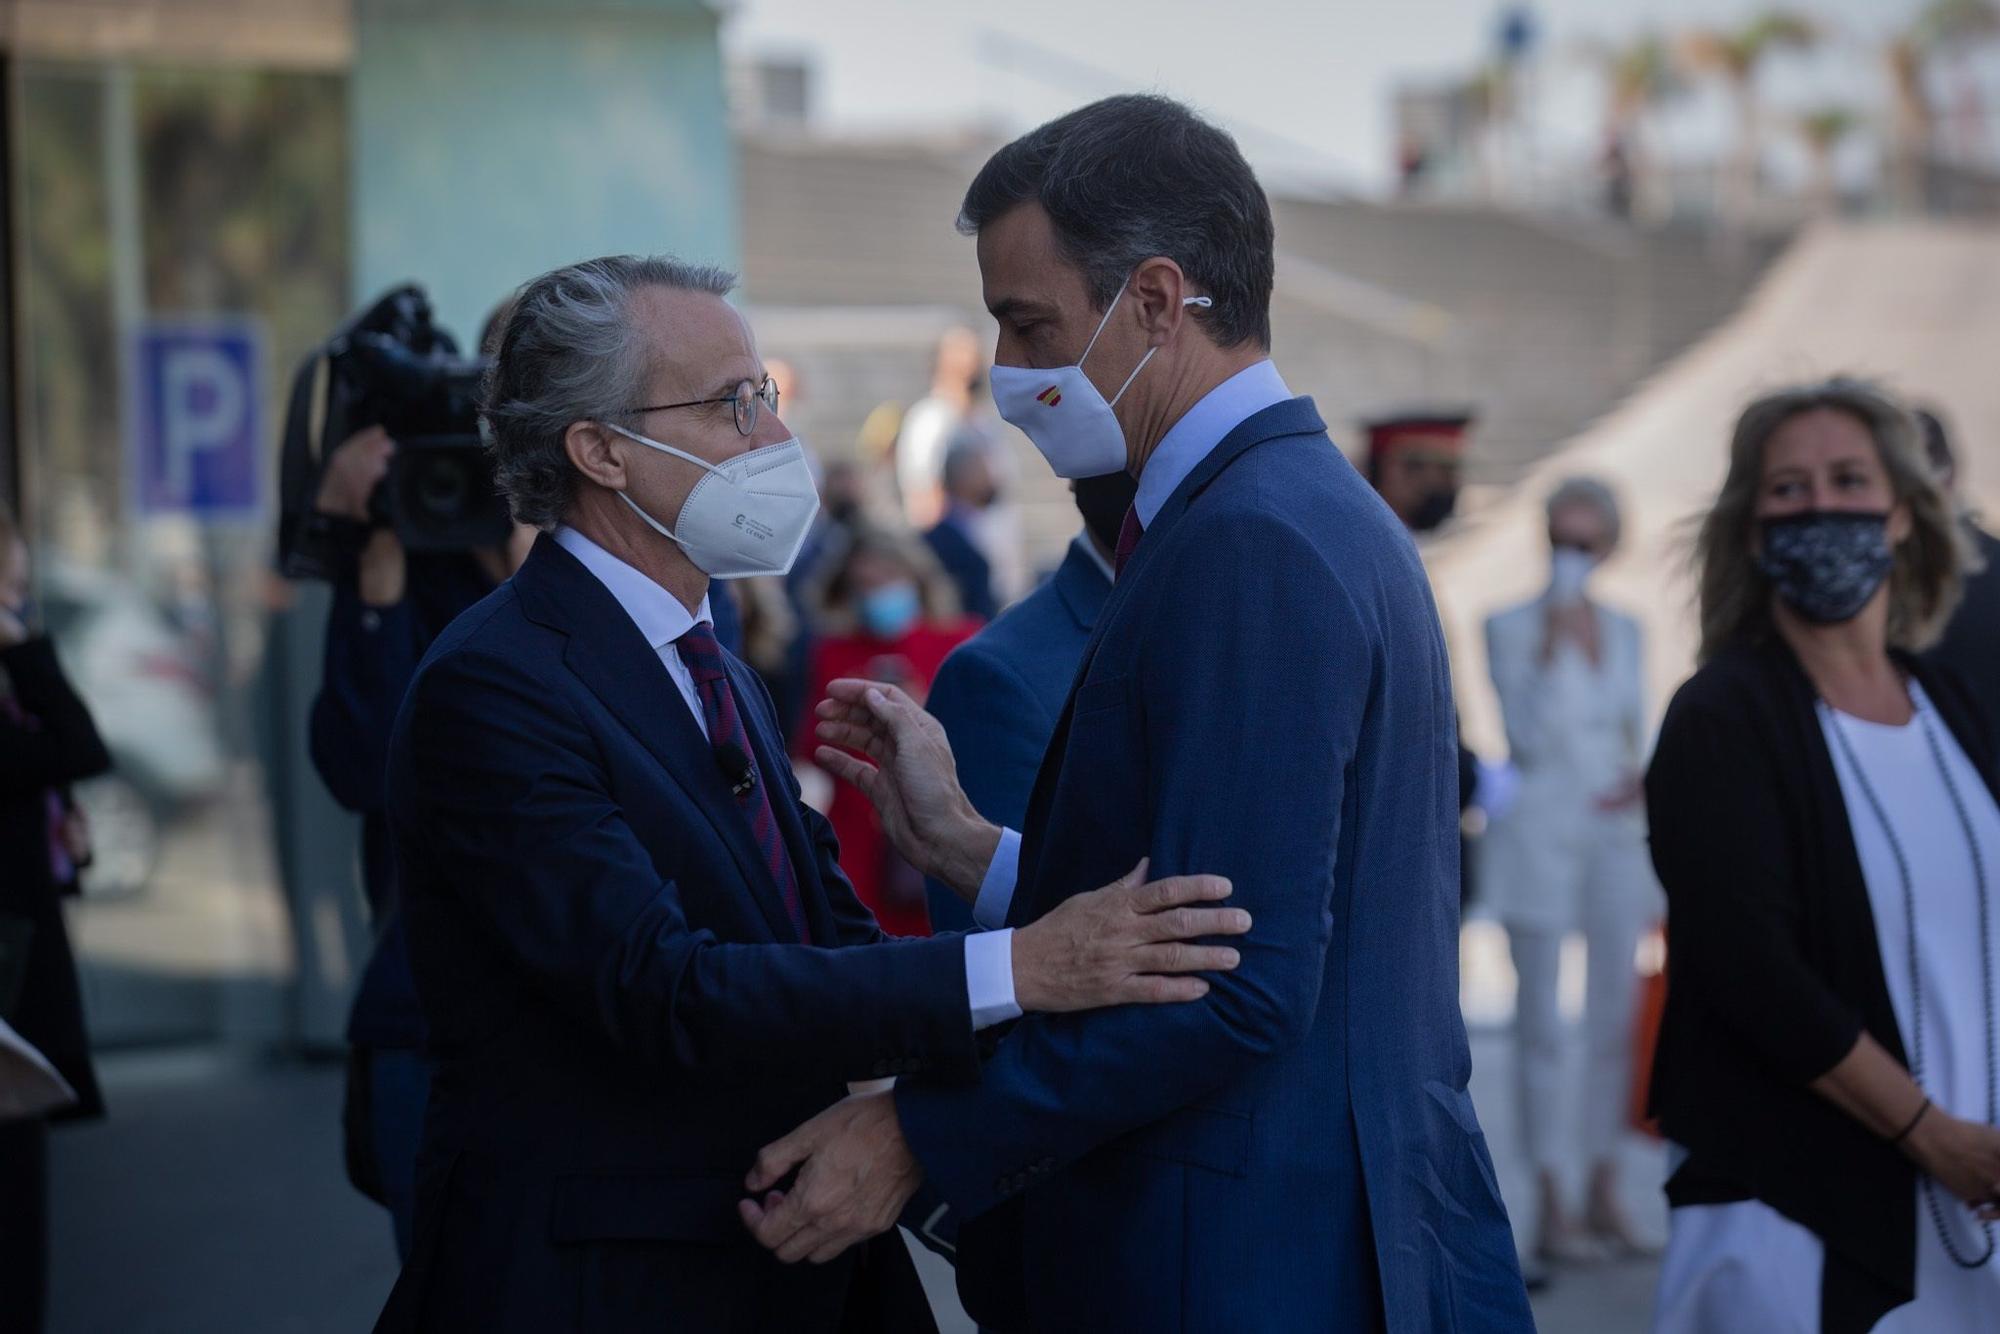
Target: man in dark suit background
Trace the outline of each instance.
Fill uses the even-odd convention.
[[[1085,653],[1017,836],[969,813],[940,725],[890,686],[837,682],[821,714],[821,739],[865,751],[873,765],[826,746],[816,758],[872,796],[904,853],[971,902],[981,923],[1031,923],[1115,864],[1145,854],[1156,869],[1213,868],[1256,919],[1239,965],[1188,1006],[1025,1018],[999,1038],[975,1085],[947,1086],[920,1073],[859,1114],[822,1115],[765,1149],[747,1185],[761,1190],[797,1164],[933,1186],[961,1219],[958,1282],[972,1315],[999,1330],[1531,1330],[1512,1236],[1467,1087],[1470,1055],[1457,1003],[1458,785],[1451,689],[1441,633],[1415,547],[1394,514],[1335,450],[1310,399],[1294,397],[1269,358],[1274,245],[1269,203],[1231,139],[1167,98],[1111,97],[1043,126],[995,153],[969,188],[959,225],[976,237],[985,301],[1000,326],[991,379],[996,404],[1064,477],[1127,469],[1139,484],[1114,554],[1118,577]],[[784,1258],[864,1232],[841,1203],[792,1197],[759,1219],[757,1236]]]
[[[434,1079],[419,1174],[415,1245],[378,1328],[389,1331],[905,1330],[932,1324],[901,1238],[807,1246],[815,1265],[788,1270],[752,1243],[744,1227],[789,1198],[815,1206],[832,1190],[875,1235],[890,1229],[903,1202],[893,1164],[836,1183],[810,1168],[780,1192],[743,1200],[742,1178],[758,1144],[840,1099],[850,1081],[927,1071],[948,1083],[976,1072],[975,1030],[1033,1010],[1188,999],[1205,984],[1173,973],[1233,967],[1233,950],[1185,945],[1183,937],[1240,930],[1242,913],[1179,907],[1228,893],[1212,876],[1143,885],[1136,874],[1014,933],[888,942],[852,893],[826,821],[799,800],[770,700],[753,671],[717,644],[709,609],[709,578],[785,572],[817,510],[803,448],[786,430],[746,324],[725,299],[731,275],[670,260],[620,257],[575,264],[532,281],[520,293],[486,383],[484,413],[499,480],[516,518],[544,530],[518,574],[451,624],[419,664],[390,741],[387,802],[414,976],[428,1026]],[[841,1115],[858,1115],[886,1094],[840,1100]]]
[[[397,712],[424,650],[454,618],[490,592],[519,561],[500,552],[405,553],[394,530],[381,526],[333,572],[321,684],[310,713],[309,750],[315,769],[339,805],[360,817],[360,879],[374,941],[352,1001],[346,1035],[350,1050],[344,1115],[345,1155],[353,1184],[389,1209],[398,1256],[407,1259],[412,1234],[416,1164],[429,1088],[423,1029],[396,893],[384,793],[387,747]],[[377,426],[355,434],[329,454],[315,504],[320,513],[360,526],[370,523],[370,498],[385,476],[396,444]]]
[[[946,451],[942,475],[945,509],[941,520],[924,534],[924,539],[959,593],[961,611],[989,622],[999,612],[992,584],[991,562],[976,540],[975,518],[996,503],[998,491],[988,453],[989,444],[980,436],[967,436],[954,442]]]
[[[1941,641],[1928,654],[1957,673],[1983,707],[1988,728],[2000,739],[2000,539],[1982,528],[1969,513],[1963,519],[1973,546],[1984,562],[1984,568],[1966,578],[1962,600]],[[1955,500],[1962,496],[1956,451],[1941,417],[1933,410],[1919,409],[1914,412],[1923,431],[1928,458]]]
[[[1024,823],[1033,783],[1098,615],[1111,591],[1117,532],[1137,490],[1129,474],[1118,472],[1071,484],[1086,526],[1072,541],[1056,571],[1047,581],[948,657],[932,683],[925,705],[944,727],[967,798],[984,818],[1003,827],[1018,828]],[[926,888],[933,930],[967,930],[974,925],[969,907],[946,886],[932,879]]]

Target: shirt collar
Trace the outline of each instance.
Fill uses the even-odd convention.
[[[612,595],[656,652],[663,651],[699,622],[712,623],[709,599],[705,594],[697,612],[692,616],[680,600],[641,571],[611,554],[578,531],[566,525],[556,528],[555,540],[582,563]]]
[[[1134,505],[1141,523],[1150,527],[1163,505],[1186,478],[1235,427],[1259,411],[1294,397],[1268,357],[1242,370],[1209,391],[1169,429],[1147,461],[1140,476]]]

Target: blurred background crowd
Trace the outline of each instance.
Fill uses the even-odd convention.
[[[47,1137],[40,1118],[0,1128],[0,1246],[28,1272],[50,1267],[49,1329],[350,1328],[376,1310],[395,1268],[387,1228],[340,1172],[398,1211],[393,1162],[422,1100],[421,1031],[385,925],[378,761],[400,687],[429,637],[509,569],[506,532],[442,552],[373,546],[351,565],[305,578],[273,558],[288,486],[277,443],[298,419],[317,440],[329,340],[357,311],[409,280],[467,354],[513,282],[587,254],[665,251],[734,268],[787,424],[813,448],[824,511],[788,577],[721,584],[717,626],[771,687],[809,800],[830,812],[855,886],[891,932],[963,926],[887,844],[864,800],[813,769],[804,717],[834,676],[891,680],[975,732],[992,697],[954,685],[947,658],[1043,586],[1088,630],[1126,500],[1067,487],[993,410],[973,245],[950,225],[967,181],[995,145],[1072,104],[1140,86],[1185,96],[1240,139],[1277,215],[1276,359],[1419,541],[1445,624],[1462,717],[1467,883],[1461,998],[1474,1033],[1475,1086],[1549,1329],[1644,1328],[1667,1218],[1643,1086],[1663,1002],[1663,899],[1647,849],[1641,782],[1667,700],[1698,660],[1690,524],[1715,502],[1738,413],[1769,389],[1853,371],[1929,418],[1929,460],[1967,517],[2000,501],[2000,8],[1986,0],[1639,1],[1316,6],[1014,3],[1003,13],[917,3],[663,0],[0,0],[0,499],[0,664],[0,767],[9,813],[0,865],[0,1011],[44,1050],[103,1124]],[[404,440],[362,429],[323,440],[314,508],[361,525]],[[1990,664],[2000,613],[1976,594],[1952,632],[1964,662]],[[100,1283],[107,1249],[158,1248],[127,1285]],[[187,1190],[219,1180],[224,1198],[181,1228]],[[14,1208],[47,1193],[52,1249]]]

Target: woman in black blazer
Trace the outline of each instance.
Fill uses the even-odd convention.
[[[1727,481],[1698,538],[1703,665],[1671,702],[1645,784],[1654,860],[1667,896],[1671,982],[1653,1076],[1653,1110],[1677,1153],[1667,1189],[1674,1219],[1654,1323],[1657,1332],[2000,1329],[2000,1273],[1991,1224],[2000,1190],[1994,979],[2000,912],[2000,813],[1986,732],[1959,681],[1911,656],[1936,638],[1958,598],[1967,552],[1905,411],[1868,384],[1837,379],[1768,396],[1748,406],[1736,426]]]
[[[60,906],[61,895],[74,890],[77,856],[63,791],[67,784],[107,771],[111,761],[87,710],[64,677],[49,640],[35,631],[28,603],[28,552],[9,516],[0,510],[0,1016],[49,1058],[80,1098],[56,1119],[96,1118],[103,1109],[89,1055],[76,973]],[[0,1324],[0,1334],[41,1329],[46,1275],[46,1126],[42,1120],[0,1123]]]

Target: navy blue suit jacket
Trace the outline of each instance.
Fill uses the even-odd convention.
[[[1239,966],[1197,1003],[1025,1017],[999,1043],[975,1087],[906,1080],[896,1093],[902,1125],[930,1180],[961,1215],[960,1288],[983,1321],[1049,1330],[1532,1330],[1505,1209],[1466,1087],[1470,1056],[1457,1002],[1458,814],[1454,713],[1442,635],[1415,548],[1392,514],[1332,445],[1310,400],[1295,399],[1259,412],[1228,435],[1163,505],[1105,606],[1033,789],[1011,922],[1026,923],[1069,896],[1110,882],[1150,855],[1153,876],[1220,873],[1255,920]]]
[[[914,1071],[964,1078],[976,1065],[960,937],[888,943],[841,874],[829,825],[798,800],[770,704],[754,672],[731,656],[727,668],[799,882],[814,946],[798,944],[779,893],[692,713],[651,647],[608,591],[558,543],[543,537],[517,576],[450,625],[419,666],[391,741],[387,794],[412,958],[436,1070],[420,1167],[416,1246],[380,1325],[383,1330],[833,1330],[869,1302],[861,1328],[928,1328],[930,1318],[901,1240],[894,1232],[825,1266],[782,1267],[747,1234],[734,1209],[755,1151],[844,1095],[845,1081]]]
[[[1017,830],[1023,826],[1034,781],[1097,617],[1112,589],[1101,568],[1073,543],[1052,577],[949,655],[934,678],[925,706],[945,728],[964,791],[978,812],[988,820]],[[973,925],[969,907],[946,887],[933,881],[927,887],[930,918],[934,930],[967,930]]]
[[[923,535],[925,540],[958,591],[962,610],[969,615],[988,620],[995,616],[998,609],[992,586],[990,562],[973,541],[957,518],[948,515]]]

